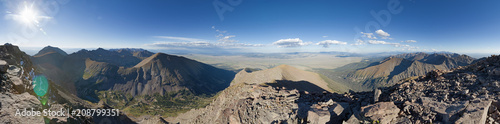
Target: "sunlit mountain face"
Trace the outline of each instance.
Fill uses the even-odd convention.
[[[210,123],[346,123],[350,124],[369,123],[483,123],[494,124],[500,122],[499,82],[500,66],[499,62],[500,30],[499,1],[456,1],[450,0],[434,1],[398,0],[368,1],[353,0],[347,1],[320,1],[208,0],[204,1],[188,0],[137,1],[95,0],[2,0],[0,4],[0,108],[0,123]]]

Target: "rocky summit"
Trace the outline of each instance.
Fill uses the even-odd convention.
[[[450,71],[434,70],[421,77],[403,80],[395,85],[388,87],[379,88],[369,92],[355,92],[351,91],[343,94],[324,92],[312,92],[305,90],[290,89],[276,85],[266,85],[266,83],[241,83],[233,85],[220,93],[217,97],[209,106],[199,109],[194,109],[177,117],[166,118],[166,122],[183,123],[310,123],[315,124],[330,123],[335,124],[342,123],[346,124],[375,123],[389,124],[398,123],[455,123],[480,124],[500,124],[500,56],[492,56],[467,66],[461,66]]]

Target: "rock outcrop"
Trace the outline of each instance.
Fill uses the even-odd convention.
[[[298,123],[297,113],[300,106],[295,101],[300,97],[299,90],[287,90],[274,87],[252,84],[236,84],[221,92],[215,100],[211,104],[204,108],[193,110],[182,114],[175,118],[167,118],[167,121],[173,122],[188,123],[242,123],[240,124],[253,123],[257,124],[261,123],[265,124],[270,123]]]
[[[419,123],[484,123],[488,120],[488,122],[499,122],[492,113],[499,111],[490,105],[500,99],[500,85],[498,84],[500,77],[496,76],[493,72],[500,67],[500,56],[494,55],[471,65],[455,68],[450,71],[436,70],[430,72],[426,75],[413,80],[404,81],[395,85],[390,87],[382,88],[381,101],[392,101],[403,110],[403,114],[399,115],[399,118],[406,118],[408,122]]]
[[[397,117],[400,110],[393,102],[378,102],[378,103],[362,107],[361,110],[362,115],[370,120],[378,122],[382,124],[387,124]]]

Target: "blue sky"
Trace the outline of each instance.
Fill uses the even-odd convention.
[[[144,1],[100,0],[58,0],[12,1],[2,0],[0,8],[3,17],[0,21],[0,42],[8,42],[24,47],[41,47],[49,45],[65,48],[141,48],[161,50],[175,50],[200,53],[207,52],[308,52],[336,51],[366,53],[373,52],[386,52],[401,51],[405,52],[422,51],[446,51],[462,53],[477,53],[496,54],[500,53],[498,40],[500,36],[500,1],[487,0],[479,2],[468,0],[384,0],[374,1],[340,0],[331,1],[321,0],[314,1],[298,0],[233,0],[160,0]],[[30,11],[26,14],[26,7]]]

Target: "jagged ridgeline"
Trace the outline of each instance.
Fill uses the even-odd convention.
[[[71,90],[75,94],[84,99],[93,102],[97,102],[101,101],[112,106],[129,112],[134,115],[141,115],[146,114],[171,116],[190,109],[202,107],[210,102],[210,97],[216,93],[228,87],[235,74],[234,72],[221,69],[183,57],[161,53],[154,53],[141,49],[116,49],[106,50],[101,48],[94,50],[83,50],[70,54],[66,54],[58,48],[49,46],[45,48],[33,57],[36,66],[40,68],[42,72],[47,73],[47,77],[57,83]]]
[[[70,93],[65,88],[58,85],[49,80],[48,81],[43,78],[44,74],[40,72],[40,69],[34,66],[30,56],[21,51],[18,47],[10,44],[0,45],[0,123],[103,123],[135,123],[123,113],[118,116],[107,117],[99,116],[86,116],[88,117],[67,115],[63,117],[47,116],[22,116],[18,110],[24,110],[24,109],[36,111],[50,110],[52,111],[82,109],[95,109],[110,108],[103,105],[90,104]],[[55,51],[48,51],[46,49],[40,54],[48,54]],[[47,86],[41,89],[37,88],[40,86]]]
[[[411,53],[395,55],[384,58],[370,58],[358,63],[352,63],[342,67],[332,70],[319,69],[318,73],[325,75],[335,81],[340,82],[358,91],[371,90],[378,87],[391,86],[403,79],[414,77],[422,76],[431,71],[436,69],[443,70],[449,70],[461,66],[465,66],[471,64],[475,59],[469,56],[452,53],[434,53],[430,54],[421,52],[416,53]]]

